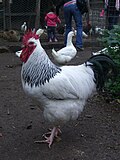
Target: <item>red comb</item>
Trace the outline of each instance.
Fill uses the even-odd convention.
[[[36,40],[39,39],[39,35],[36,35],[36,31],[33,32],[30,28],[30,30],[28,30],[26,34],[23,36],[23,40],[22,41],[24,45],[27,43],[30,38],[35,38]]]

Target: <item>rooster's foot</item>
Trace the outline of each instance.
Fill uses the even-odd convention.
[[[46,133],[42,136],[46,139],[45,140],[37,141],[34,142],[37,143],[48,143],[49,145],[48,144],[49,148],[50,148],[52,144],[55,137],[60,139],[59,140],[61,139],[58,137],[59,132],[60,134],[61,132],[60,128],[58,128],[54,127],[51,131],[51,132]],[[49,135],[50,134],[49,138],[47,135]]]
[[[49,130],[48,128],[49,132],[43,134],[42,137],[44,137],[44,138],[49,136],[47,135],[51,135],[52,133],[53,132],[54,132],[55,135],[53,136],[57,138],[59,133],[61,134],[62,133],[60,129],[60,127],[56,127],[55,126],[52,130],[50,127]],[[55,127],[55,130],[55,133],[53,130],[54,130]]]

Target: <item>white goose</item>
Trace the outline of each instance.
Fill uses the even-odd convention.
[[[72,42],[72,38],[75,34],[76,36],[76,30],[74,31],[70,31],[68,34],[66,47],[63,48],[58,51],[55,51],[54,47],[52,50],[52,54],[57,63],[61,64],[65,64],[70,61],[74,58],[77,52],[77,51]]]

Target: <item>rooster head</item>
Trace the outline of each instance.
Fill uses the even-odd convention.
[[[20,56],[20,59],[23,60],[21,61],[25,63],[28,59],[29,57],[33,52],[39,42],[39,40],[40,34],[36,34],[38,33],[35,31],[29,30],[23,37],[22,44],[23,42],[23,47],[22,52]]]

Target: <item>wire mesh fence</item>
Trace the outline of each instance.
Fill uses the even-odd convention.
[[[45,28],[45,23],[44,19],[45,15],[54,4],[55,7],[57,3],[58,5],[58,1],[56,0],[11,0],[0,0],[0,31],[11,30],[11,29],[14,30],[21,31],[21,26],[25,21],[26,23],[28,28],[37,28],[42,27],[40,28]],[[110,6],[108,11],[104,10],[105,8],[106,1],[104,0],[90,0],[90,10],[89,14],[92,31],[91,33],[89,32],[88,34],[94,33],[97,32],[97,33],[101,31],[100,29],[103,29],[108,27],[108,18],[111,22],[113,18],[114,17],[116,16],[116,11],[114,14],[113,9],[115,8],[111,7]],[[61,7],[60,14],[60,18],[62,22],[63,25],[65,25],[64,22],[63,10]],[[83,16],[83,30],[86,25],[86,16]],[[117,18],[119,19],[119,14],[117,14]],[[115,6],[115,3],[114,3],[111,4]],[[112,2],[115,1],[113,0],[112,0]]]
[[[44,27],[45,24],[44,19],[45,14],[49,11],[50,7],[54,4],[55,6],[57,3],[57,1],[53,0],[48,1],[46,0],[16,0],[0,0],[0,20],[1,18],[0,25],[0,30],[11,29],[15,29],[20,30],[20,27],[24,21],[26,21],[29,28],[32,28],[40,26],[40,27]],[[100,16],[100,12],[103,8],[103,4],[102,0],[100,1],[91,0],[90,2],[91,8],[91,21],[93,25],[98,26],[98,25],[102,27],[103,25],[104,27],[105,16],[101,17]],[[62,10],[60,15],[64,22]],[[40,11],[39,9],[40,7]]]

